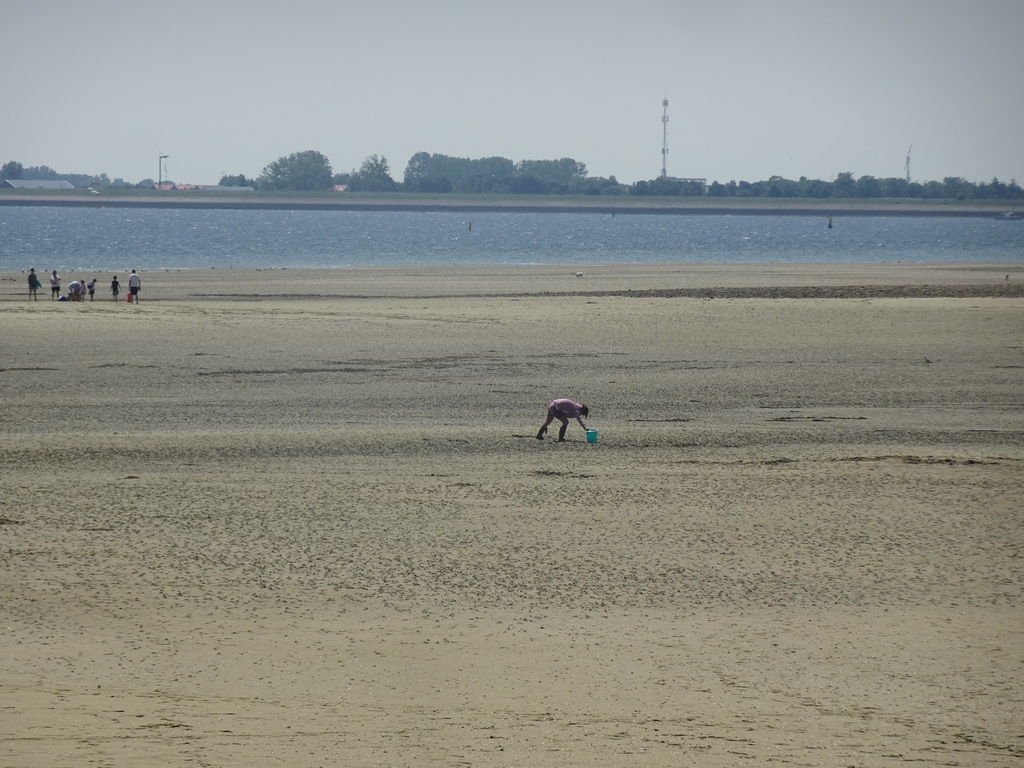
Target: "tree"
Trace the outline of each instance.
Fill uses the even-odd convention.
[[[462,192],[491,193],[506,193],[511,191],[512,181],[515,175],[515,163],[509,159],[502,157],[494,156],[469,160],[463,168],[460,180],[455,183],[455,191]]]
[[[756,191],[756,195],[776,198],[789,197],[795,197],[798,195],[799,183],[785,178],[778,175],[773,175],[766,181],[758,182],[753,185]]]
[[[509,159],[498,156],[482,158],[473,161],[473,169],[476,175],[480,177],[494,180],[495,182],[506,183],[511,180],[515,173],[515,164]]]
[[[418,179],[405,183],[405,190],[412,192],[439,193],[449,193],[453,191],[453,184],[448,178],[431,176]]]
[[[254,186],[255,182],[246,178],[243,174],[239,174],[232,176],[228,175],[222,176],[219,182],[219,186],[236,187],[241,187]]]
[[[708,196],[713,197],[726,197],[730,196],[729,188],[717,181],[713,181],[708,188]]]
[[[911,196],[909,192],[910,185],[904,178],[892,177],[888,177],[880,180],[881,196],[887,198],[903,198]]]
[[[426,152],[418,152],[411,157],[407,164],[404,174],[404,183],[407,189],[411,191],[420,191],[418,188],[420,184],[426,180],[434,177],[434,172],[432,160],[432,156]]]
[[[691,182],[671,177],[664,177],[660,176],[648,182],[648,194],[654,196],[695,196],[703,194],[703,188],[700,182]]]
[[[326,191],[332,187],[332,170],[329,160],[320,152],[308,150],[282,157],[265,167],[259,180],[260,187],[265,189],[287,191]]]
[[[0,179],[11,180],[20,179],[23,171],[23,167],[21,163],[12,160],[4,164],[0,169]]]
[[[618,182],[615,176],[605,177],[589,177],[574,179],[570,182],[569,189],[571,194],[578,195],[625,195],[629,189]]]
[[[386,157],[373,155],[366,158],[359,170],[353,173],[349,187],[353,191],[380,192],[395,191],[399,186],[390,175],[389,165]]]
[[[832,188],[830,183],[817,179],[812,180],[802,176],[797,183],[797,195],[801,197],[818,198],[829,198],[832,194]]]
[[[720,197],[735,195],[736,182],[730,182],[731,187],[726,187],[716,182],[708,189],[702,180],[689,180],[666,176],[660,176],[654,179],[636,182],[629,189],[629,194],[637,196],[661,196],[666,197],[689,196],[697,197],[710,193]]]
[[[946,177],[943,181],[943,185],[945,192],[945,198],[961,200],[969,199],[974,197],[974,185],[962,178],[958,177]]]
[[[403,186],[406,191],[415,192],[438,192],[442,193],[451,192],[453,188],[452,180],[448,177],[437,172],[436,163],[431,155],[425,152],[419,152],[411,157],[405,169]]]
[[[494,157],[471,159],[419,152],[410,159],[405,170],[404,185],[407,191],[451,191],[463,193],[507,192],[515,172],[515,164],[506,158]]]
[[[551,192],[551,190],[540,180],[532,176],[524,175],[517,175],[512,181],[510,185],[510,191],[516,194],[531,194],[538,195]]]
[[[873,176],[864,175],[858,178],[855,185],[856,196],[862,198],[874,198],[881,197],[882,189],[880,182]]]
[[[531,191],[538,190],[542,193],[557,194],[565,194],[569,192],[570,185],[574,180],[587,178],[587,170],[585,164],[568,157],[557,160],[524,160],[516,165],[516,182],[513,186],[513,191]]]
[[[45,165],[23,168],[21,178],[37,180],[57,180],[61,178],[57,171]]]
[[[856,181],[854,180],[852,172],[841,172],[832,184],[833,190],[833,197],[850,197],[854,196],[856,189]]]

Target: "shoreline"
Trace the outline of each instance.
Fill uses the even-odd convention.
[[[880,264],[629,264],[543,265],[528,267],[487,266],[443,267],[382,267],[323,269],[141,269],[144,301],[321,302],[379,299],[492,299],[515,300],[550,299],[584,300],[613,299],[653,300],[859,299],[1024,298],[1024,284],[1019,263],[896,263]],[[97,302],[109,304],[109,274],[128,273],[128,268],[109,270],[71,270],[61,272],[65,285],[76,279],[98,278]],[[25,272],[0,272],[0,303],[26,301]],[[48,286],[41,289],[39,301],[51,302]]]
[[[176,209],[368,211],[394,212],[527,213],[556,213],[618,215],[727,215],[948,217],[993,218],[1007,211],[1021,209],[1020,201],[977,201],[973,203],[946,200],[930,202],[911,199],[878,201],[858,200],[759,199],[623,198],[569,196],[499,196],[394,195],[357,197],[351,193],[279,195],[177,192],[105,193],[94,195],[86,193],[27,193],[20,190],[12,194],[0,190],[0,206],[57,207],[163,208]]]

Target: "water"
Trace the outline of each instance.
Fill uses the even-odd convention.
[[[662,215],[364,212],[271,210],[205,210],[29,207],[0,207],[0,271],[92,270],[234,268],[350,268],[380,266],[487,266],[618,263],[762,263],[1015,262],[1024,260],[1024,222],[961,218],[837,217],[829,230],[825,216]]]

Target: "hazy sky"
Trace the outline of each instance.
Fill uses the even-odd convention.
[[[575,158],[593,174],[631,183],[661,173],[662,99],[669,99],[669,175],[724,181],[806,176],[828,180],[843,171],[880,177],[902,176],[909,145],[914,181],[960,176],[972,181],[1024,179],[1024,0],[180,0],[0,0],[3,63],[0,67],[0,160],[48,166],[65,173],[104,173],[133,182],[158,176],[158,153],[167,153],[167,177],[179,182],[216,183],[222,174],[255,176],[278,157],[309,149],[324,153],[337,173],[357,168],[368,155],[384,155],[398,181],[411,155],[421,151],[465,157],[502,156],[513,160]]]

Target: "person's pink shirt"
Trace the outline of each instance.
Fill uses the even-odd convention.
[[[569,399],[557,399],[550,403],[549,408],[553,408],[565,416],[571,418],[575,418],[585,431],[587,428],[582,418],[581,405]]]

